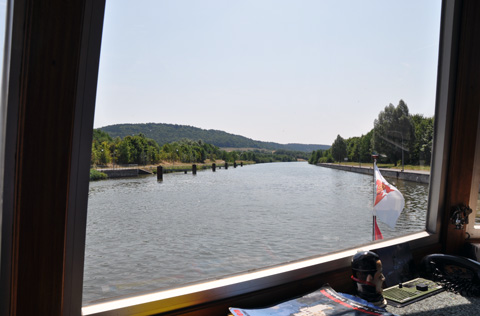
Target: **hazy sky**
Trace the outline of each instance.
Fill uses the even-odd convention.
[[[349,0],[230,0],[128,0],[107,0],[103,37],[95,119],[95,128],[118,123],[170,123],[220,130],[264,141],[331,144],[338,134],[345,138],[365,134],[373,128],[373,121],[389,102],[395,105],[403,98],[411,112],[432,116],[434,111],[441,0]]]

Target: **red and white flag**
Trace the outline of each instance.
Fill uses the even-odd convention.
[[[373,213],[378,219],[392,228],[394,228],[396,224],[397,220],[401,213],[404,207],[404,198],[400,191],[392,185],[387,182],[383,177],[375,163],[374,165],[374,169],[376,193],[374,204]]]
[[[374,240],[384,239],[383,238],[383,236],[377,224],[376,218],[374,216]]]

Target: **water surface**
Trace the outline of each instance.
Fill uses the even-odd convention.
[[[84,304],[91,301],[144,291],[162,289],[296,260],[366,243],[372,239],[372,218],[373,182],[371,176],[315,166],[302,162],[260,164],[234,168],[200,171],[196,175],[179,173],[166,174],[160,183],[155,176],[90,182],[83,300]],[[387,179],[404,194],[406,204],[394,230],[379,222],[380,228],[385,238],[422,230],[425,226],[428,186],[424,184]]]

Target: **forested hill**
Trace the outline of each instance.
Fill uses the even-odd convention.
[[[159,123],[147,123],[143,124],[119,124],[102,127],[99,129],[106,132],[113,138],[118,137],[122,138],[128,135],[137,135],[142,133],[148,138],[152,138],[161,146],[164,144],[180,140],[184,138],[190,139],[195,141],[200,140],[212,144],[221,148],[250,148],[276,150],[280,149],[309,152],[316,150],[330,148],[330,145],[308,144],[299,144],[295,143],[289,144],[282,144],[271,142],[267,142],[257,141],[238,135],[231,134],[223,131],[215,130],[207,130],[190,126]]]

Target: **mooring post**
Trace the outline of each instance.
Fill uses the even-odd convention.
[[[228,162],[225,162],[225,169],[228,169]]]
[[[163,180],[163,167],[161,166],[157,166],[157,180]]]
[[[197,171],[197,166],[198,165],[194,164],[192,166],[192,174],[195,175],[196,175]]]
[[[240,166],[243,167],[243,162],[240,162]]]
[[[237,166],[237,164],[235,160],[234,162],[234,168],[238,167]]]
[[[184,170],[184,174],[187,174],[187,170]]]
[[[216,170],[216,165],[214,162],[212,165],[212,171],[215,172]]]

